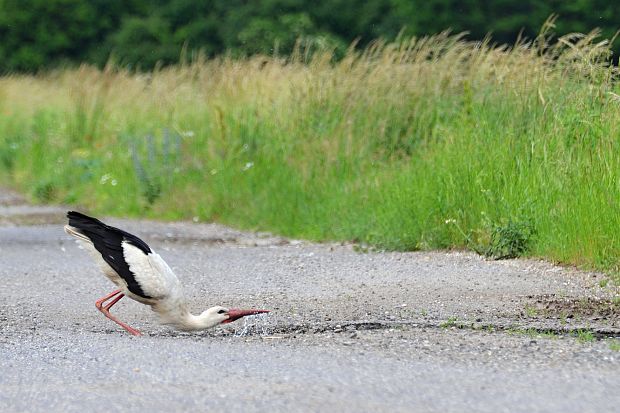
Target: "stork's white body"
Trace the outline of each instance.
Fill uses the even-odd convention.
[[[126,281],[105,261],[90,241],[83,238],[74,232],[71,227],[65,226],[66,232],[77,237],[82,245],[91,255],[104,274],[127,296],[143,304],[154,305],[163,300],[172,299],[176,302],[183,298],[182,287],[177,277],[162,258],[155,252],[147,255],[137,248],[126,242],[122,242],[123,255],[136,279],[151,298],[147,298],[133,293],[129,289]],[[175,301],[172,297],[178,297]]]
[[[194,315],[189,312],[181,283],[167,263],[145,243],[134,235],[107,225],[96,219],[76,212],[68,212],[69,225],[65,226],[65,231],[78,239],[85,249],[89,251],[103,273],[120,289],[97,301],[97,308],[132,334],[139,335],[138,331],[121,322],[109,313],[109,309],[125,295],[141,303],[148,305],[159,315],[162,322],[181,330],[201,330],[223,323],[233,321],[243,316],[267,312],[266,310],[244,310],[228,309],[218,306],[210,308],[199,315]],[[116,297],[110,304],[103,306],[104,302]]]
[[[190,314],[187,308],[182,286],[178,278],[165,261],[156,253],[144,254],[142,250],[126,242],[122,242],[123,255],[136,279],[150,298],[143,297],[130,291],[126,281],[105,261],[89,239],[74,231],[70,226],[65,226],[66,232],[78,238],[80,243],[91,255],[104,274],[120,289],[123,294],[143,304],[149,305],[154,311],[158,313],[165,324],[171,324],[180,329],[192,329],[183,322]]]

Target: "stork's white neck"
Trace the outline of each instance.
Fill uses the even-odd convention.
[[[214,314],[211,314],[206,311],[198,315],[194,315],[189,312],[184,313],[179,321],[181,322],[176,326],[180,329],[187,330],[202,330],[206,329],[211,328],[222,322],[221,318],[214,317]]]
[[[202,312],[200,315],[195,315],[189,312],[184,302],[178,303],[160,302],[152,305],[152,309],[160,315],[162,323],[171,325],[180,330],[190,331],[207,329],[215,326],[219,324],[223,321],[222,317],[216,313],[207,311]]]

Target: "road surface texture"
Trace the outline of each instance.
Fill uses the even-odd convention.
[[[65,208],[28,206],[20,197],[4,189],[0,193],[0,412],[143,412],[216,411],[245,412],[571,412],[618,411],[620,404],[620,328],[618,303],[610,287],[600,288],[604,275],[562,268],[537,260],[490,261],[469,252],[361,253],[349,245],[307,243],[263,234],[245,233],[214,224],[170,223],[109,219],[110,223],[139,235],[164,257],[183,282],[194,312],[199,312],[213,305],[266,308],[274,312],[201,333],[180,333],[160,325],[149,308],[125,298],[112,311],[145,334],[133,338],[94,309],[95,300],[115,289],[76,242],[63,232]]]

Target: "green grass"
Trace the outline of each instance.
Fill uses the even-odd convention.
[[[595,33],[552,41],[544,34],[535,41],[509,47],[463,41],[459,36],[441,35],[392,44],[377,43],[362,53],[352,52],[337,62],[328,51],[284,59],[272,57],[202,61],[140,75],[109,67],[102,71],[88,67],[33,76],[8,76],[0,79],[0,182],[29,194],[34,201],[68,203],[92,213],[174,219],[198,219],[317,240],[354,240],[370,248],[409,250],[440,248],[468,248],[499,258],[528,255],[618,272],[616,259],[620,254],[620,99],[616,69],[606,64],[609,48]]]
[[[574,334],[579,341],[583,343],[595,341],[595,337],[592,331],[588,330],[577,330]]]
[[[527,316],[527,317],[532,318],[538,317],[540,315],[540,311],[535,307],[527,305],[525,307],[525,312]]]
[[[456,317],[449,317],[447,320],[439,324],[441,328],[446,328],[457,327],[461,324],[458,323],[458,318]]]

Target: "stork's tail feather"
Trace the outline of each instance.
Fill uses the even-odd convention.
[[[69,221],[69,225],[65,226],[65,231],[69,234],[79,239],[92,244],[93,240],[91,239],[93,232],[98,232],[107,227],[104,223],[95,218],[83,214],[75,211],[70,211],[66,214]]]
[[[120,249],[122,242],[127,242],[142,250],[146,255],[152,252],[150,248],[146,243],[136,236],[120,229],[109,226],[97,219],[75,211],[70,211],[66,214],[69,221],[69,227],[75,232],[79,233],[83,236],[87,237],[95,246],[100,251],[114,244],[114,249]],[[66,231],[70,234],[82,239],[82,238],[72,232]]]
[[[70,211],[67,213],[67,217],[69,220],[69,225],[73,227],[83,229],[95,227],[107,227],[107,225],[97,219],[83,214],[75,211]]]

